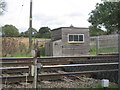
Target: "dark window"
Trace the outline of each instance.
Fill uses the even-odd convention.
[[[74,41],[73,36],[74,35],[69,35],[69,41]]]
[[[78,41],[78,35],[74,35],[74,41]]]
[[[70,34],[69,37],[69,42],[84,42],[84,34]]]
[[[79,35],[79,41],[83,41],[83,35]]]

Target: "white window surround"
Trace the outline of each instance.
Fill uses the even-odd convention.
[[[68,43],[84,43],[85,42],[84,38],[84,34],[73,34],[68,34]],[[82,36],[82,40],[81,41],[80,36]],[[71,41],[70,39],[70,35],[71,35]],[[75,38],[76,36],[76,40]]]

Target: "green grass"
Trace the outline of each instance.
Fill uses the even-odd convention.
[[[116,48],[102,48],[98,50],[100,51],[95,50],[97,49],[93,47],[93,48],[90,49],[89,54],[92,55],[96,55],[98,53],[114,53],[118,52],[118,49]]]
[[[89,53],[91,55],[96,55],[96,48],[90,48]]]
[[[97,83],[90,87],[88,88],[103,88],[101,84],[101,82],[100,82],[98,83]],[[118,85],[114,83],[109,83],[109,87],[107,88],[118,88]]]
[[[118,49],[116,48],[103,48],[98,51],[101,53],[109,53],[118,52]]]
[[[11,56],[14,57],[31,57],[31,54],[27,52],[22,52],[24,53],[16,53],[13,55]],[[45,48],[43,46],[41,49],[40,47],[40,52],[41,56],[45,56]]]
[[[11,56],[14,57],[31,57],[31,54],[27,52],[23,52],[25,53],[16,53],[13,55]]]
[[[99,89],[101,90],[102,89],[102,90],[107,90],[111,88],[116,88],[117,89],[119,88],[118,85],[114,83],[109,83],[109,86],[107,88],[104,88],[102,87],[101,82],[99,82],[89,87],[82,87],[82,88],[78,88],[76,90],[94,90],[94,89],[98,89],[99,90]],[[107,89],[107,88],[109,88]],[[111,89],[111,90],[113,90]]]

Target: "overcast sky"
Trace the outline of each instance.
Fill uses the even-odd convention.
[[[95,7],[96,3],[100,3],[102,1],[100,0],[33,0],[33,28],[39,30],[40,27],[48,26],[49,27],[52,29],[60,27],[69,27],[71,24],[76,27],[86,27],[90,26],[90,23],[86,20],[90,17],[89,16],[88,14],[92,11],[91,10],[95,9]],[[4,26],[6,24],[11,24],[15,26],[19,29],[20,32],[26,31],[28,29],[29,25],[29,7],[30,0],[5,0],[7,3],[7,7],[6,11],[4,15],[0,16],[0,26]]]

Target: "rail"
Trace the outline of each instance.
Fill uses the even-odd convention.
[[[48,74],[40,73],[38,72],[38,79],[40,79],[40,80],[44,78],[45,79],[52,79],[49,77],[69,75],[85,74],[90,73],[103,72],[118,71],[118,55],[99,55],[95,56],[89,55],[88,56],[72,57],[45,57],[37,58],[37,63],[38,71],[42,72],[41,71],[45,69],[49,71],[51,70],[49,69],[54,69],[63,68],[69,71],[65,71],[62,73],[46,73]],[[24,81],[26,77],[24,73],[28,73],[28,77],[27,75],[29,81],[33,81],[33,76],[31,76],[31,73],[34,73],[34,69],[31,68],[32,65],[34,65],[34,58],[30,57],[29,58],[25,57],[23,58],[0,58],[3,61],[1,62],[0,62],[2,65],[2,67],[0,67],[0,70],[2,70],[3,74],[6,73],[12,73],[12,75],[7,75],[9,76],[4,75],[0,76],[0,80],[1,78],[4,84],[5,81],[7,77],[8,82],[11,82]],[[21,73],[21,77],[20,75],[14,75],[13,76],[14,72],[19,72],[23,73],[23,75]],[[80,69],[76,71],[71,71],[68,69],[72,68],[72,70],[78,68],[76,69]]]
[[[64,64],[68,64],[75,63],[73,64],[78,63],[83,63],[81,64],[86,63],[100,63],[98,62],[102,63],[117,62],[118,62],[118,55],[96,55],[98,56],[90,55],[84,55],[86,56],[74,57],[45,57],[37,58],[38,63],[41,63],[43,65],[56,65],[61,64],[59,65]],[[31,66],[34,62],[33,58],[34,59],[35,58],[29,57],[25,57],[21,58],[21,57],[19,58],[0,58],[0,63],[3,67],[12,66]]]

